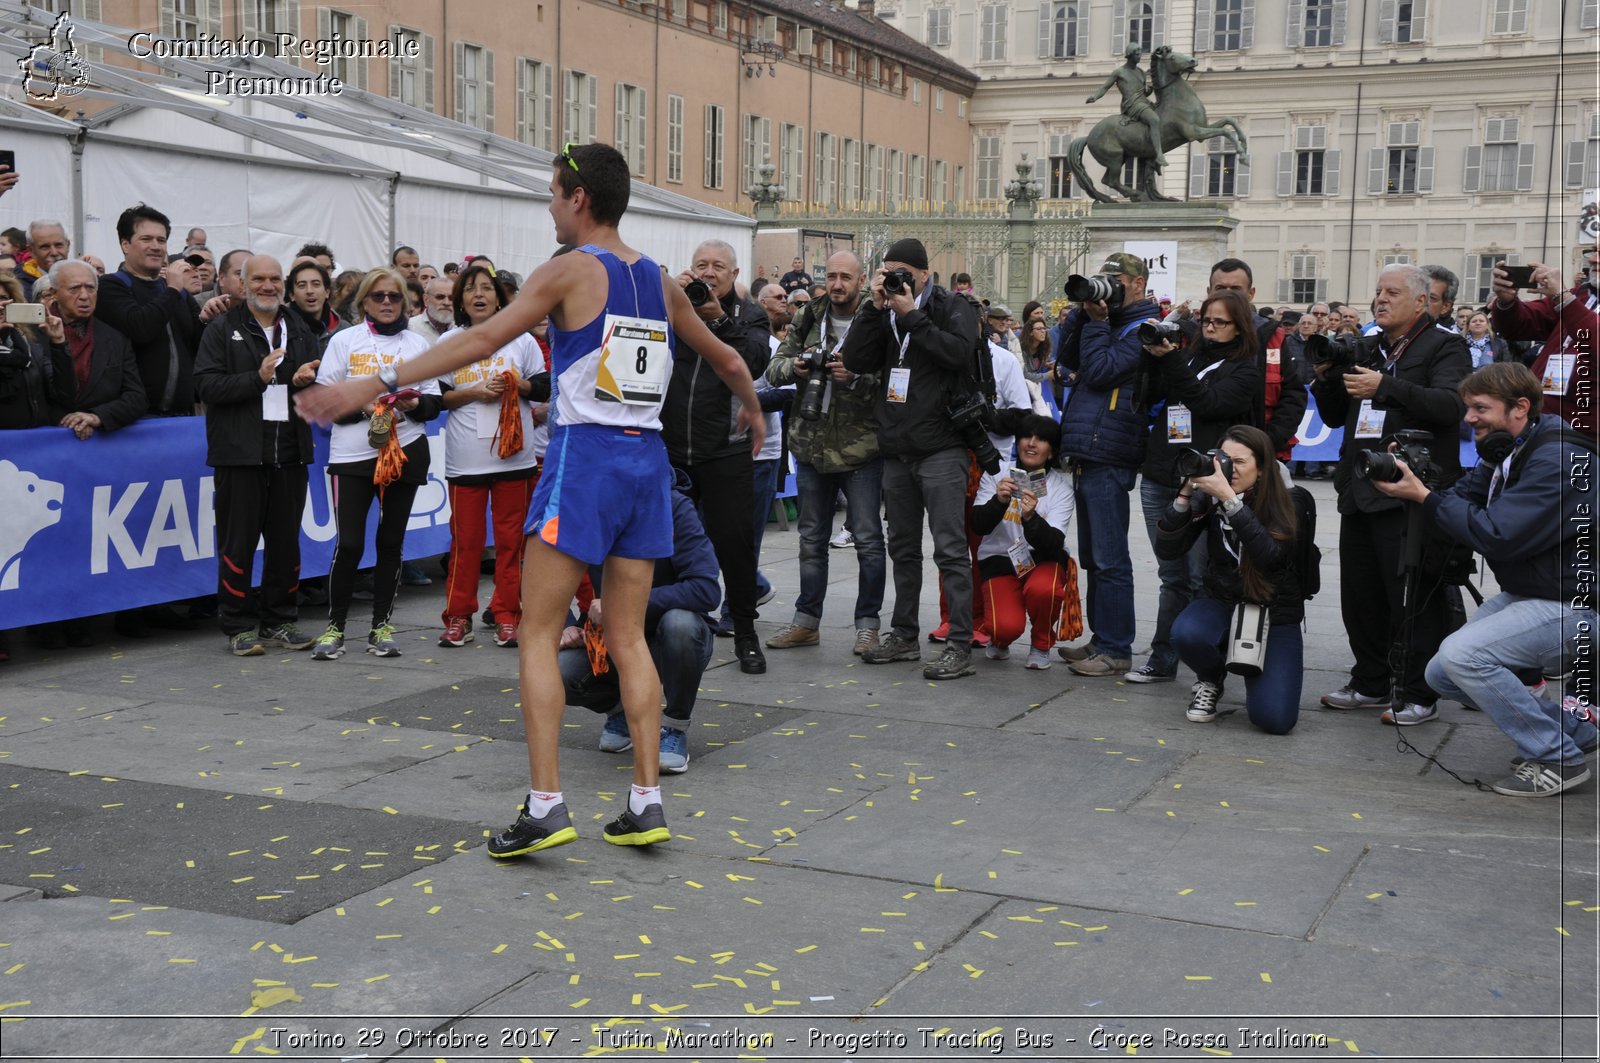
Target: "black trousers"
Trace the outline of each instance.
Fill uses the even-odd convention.
[[[757,616],[756,565],[753,527],[751,517],[754,504],[753,459],[748,450],[730,456],[681,467],[692,483],[690,495],[694,500],[721,570],[729,613],[736,635],[754,633],[754,621]]]
[[[296,596],[300,569],[300,527],[308,489],[308,473],[306,465],[221,466],[214,469],[214,505],[218,558],[218,619],[225,635],[292,624],[297,620]],[[259,589],[252,587],[252,569],[257,543],[264,540],[263,565]]]
[[[1401,641],[1403,582],[1401,568],[1407,523],[1406,508],[1379,512],[1342,515],[1340,526],[1340,588],[1342,616],[1355,663],[1351,670],[1351,684],[1357,692],[1373,697],[1391,692],[1391,653]],[[1397,692],[1406,702],[1432,706],[1439,697],[1424,680],[1424,670],[1449,630],[1446,588],[1438,586],[1436,577],[1424,575],[1419,581],[1406,671]]]
[[[404,534],[419,485],[396,482],[382,488],[376,486],[369,475],[334,475],[333,484],[337,529],[337,538],[329,584],[330,623],[344,628],[354,588],[356,573],[365,550],[367,518],[373,501],[378,500],[380,513],[375,538],[372,626],[377,627],[389,622],[399,585]]]

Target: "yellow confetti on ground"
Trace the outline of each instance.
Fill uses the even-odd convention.
[[[1555,929],[1561,936],[1566,937],[1571,937],[1570,933],[1563,927],[1558,926]]]
[[[1178,896],[1187,896],[1195,892],[1194,888],[1186,888],[1178,891]]]
[[[797,948],[794,951],[798,954],[803,954],[811,952],[819,947],[815,944]]]
[[[1272,984],[1272,978],[1269,972],[1260,972],[1260,978],[1263,983]]]
[[[364,979],[364,983],[371,984],[376,983],[387,979],[391,976],[388,973]]]
[[[1201,976],[1188,975],[1184,976],[1186,981],[1211,981],[1213,976]]]
[[[1382,896],[1382,892],[1374,892],[1366,895],[1366,899],[1376,899]]]
[[[1362,820],[1363,818],[1361,814],[1357,812],[1350,813],[1353,818],[1358,820]]]

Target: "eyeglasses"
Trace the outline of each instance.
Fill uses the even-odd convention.
[[[367,299],[380,303],[400,303],[404,302],[404,297],[402,293],[386,291],[373,291],[368,293]]]
[[[1231,319],[1223,318],[1204,317],[1199,320],[1203,327],[1221,328],[1226,327],[1230,327],[1235,324]]]

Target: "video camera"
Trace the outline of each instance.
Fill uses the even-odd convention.
[[[1403,477],[1397,458],[1402,460],[1424,484],[1432,488],[1439,484],[1441,469],[1433,462],[1429,448],[1423,444],[1434,442],[1433,434],[1421,429],[1409,429],[1393,433],[1384,443],[1392,442],[1397,445],[1394,453],[1386,449],[1359,452],[1356,458],[1354,473],[1359,479],[1397,484]]]
[[[1064,293],[1072,302],[1103,302],[1110,308],[1121,307],[1126,295],[1125,285],[1116,277],[1108,275],[1085,276],[1081,275],[1070,275],[1064,286]]]

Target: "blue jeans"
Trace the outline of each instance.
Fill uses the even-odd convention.
[[[1087,582],[1087,621],[1093,634],[1093,651],[1113,658],[1130,659],[1135,631],[1134,584],[1128,537],[1131,493],[1137,480],[1137,470],[1085,461],[1075,483],[1079,549],[1078,560]]]
[[[664,612],[647,641],[662,684],[665,703],[664,716],[680,725],[689,722],[703,675],[712,655],[714,641],[711,629],[702,614],[679,609]],[[596,683],[585,648],[578,647],[559,651],[558,662],[569,703],[606,714],[620,707],[620,698],[613,672]]]
[[[1271,734],[1287,734],[1297,723],[1303,676],[1303,637],[1298,624],[1270,625],[1262,675],[1245,678],[1247,714],[1252,724]],[[1202,680],[1222,686],[1227,674],[1225,664],[1233,606],[1213,599],[1197,598],[1179,615],[1172,627],[1172,638],[1181,659]]]
[[[853,538],[858,564],[858,590],[854,610],[854,627],[878,630],[885,589],[887,569],[884,530],[881,515],[883,460],[880,456],[853,470],[835,473],[820,473],[812,466],[796,459],[800,585],[793,623],[814,630],[820,625],[827,588],[834,505],[837,494],[843,491],[847,505],[845,520]]]
[[[1159,580],[1158,609],[1148,666],[1163,675],[1174,675],[1180,656],[1170,640],[1173,622],[1200,592],[1207,561],[1206,537],[1202,534],[1185,557],[1157,562]],[[1141,501],[1145,526],[1152,546],[1156,543],[1156,523],[1163,516],[1178,492],[1178,488],[1165,486],[1144,478],[1140,484]]]
[[[1581,636],[1590,641],[1596,637],[1596,612],[1574,610],[1561,601],[1529,598],[1502,592],[1484,603],[1468,623],[1447,637],[1426,667],[1427,682],[1440,696],[1480,709],[1514,742],[1522,758],[1539,761],[1577,763],[1584,759],[1578,747],[1594,739],[1595,726],[1563,711],[1559,704],[1531,695],[1513,671],[1538,668],[1547,674],[1562,674],[1572,665],[1574,641]]]

